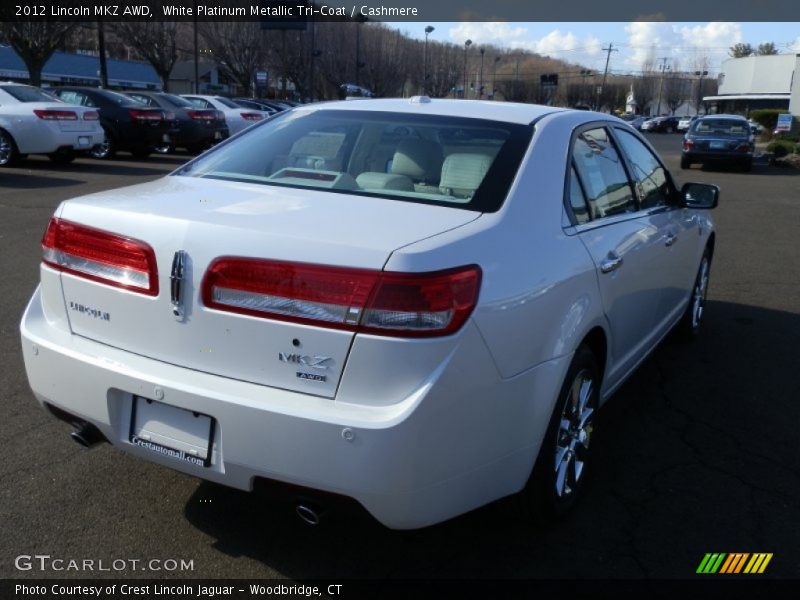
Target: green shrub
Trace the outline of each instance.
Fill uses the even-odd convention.
[[[792,153],[795,152],[795,143],[787,140],[776,140],[767,145],[767,151],[773,153],[776,158],[780,158]]]
[[[771,132],[774,130],[777,125],[778,114],[787,114],[789,110],[777,109],[756,109],[749,112],[749,117],[766,129],[766,131]]]

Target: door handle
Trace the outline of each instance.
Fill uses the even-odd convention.
[[[678,238],[676,234],[669,233],[666,237],[665,244],[667,247],[671,246],[676,242]]]
[[[623,258],[618,256],[610,255],[600,263],[600,269],[602,273],[609,273],[615,270],[620,267],[623,263]]]

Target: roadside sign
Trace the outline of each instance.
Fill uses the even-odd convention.
[[[256,82],[258,86],[266,86],[268,82],[269,77],[269,73],[266,71],[256,71]]]
[[[792,124],[792,115],[788,113],[784,114],[778,114],[777,125],[775,131],[790,131]]]

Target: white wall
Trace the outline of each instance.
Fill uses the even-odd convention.
[[[797,58],[795,54],[784,54],[768,56],[752,56],[741,58],[732,58],[723,62],[721,71],[724,75],[719,86],[718,95],[746,94],[760,94],[789,93],[792,83],[792,76]]]
[[[800,117],[800,54],[795,55],[795,62],[793,82],[789,108],[790,112],[796,117]]]

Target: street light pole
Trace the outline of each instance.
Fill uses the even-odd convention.
[[[470,38],[465,41],[464,56],[464,70],[463,93],[463,99],[467,99],[467,55],[469,46],[473,43]]]
[[[661,104],[663,88],[664,76],[665,71],[670,70],[666,63],[668,59],[666,56],[661,58],[662,63],[659,67],[661,74],[659,88],[658,102],[657,106],[656,117],[660,116],[661,112]]]
[[[708,75],[708,71],[704,70],[702,71],[695,71],[695,75],[698,76],[698,86],[696,106],[696,112],[699,116],[702,100],[702,81],[705,76]]]
[[[480,66],[479,85],[478,90],[479,98],[482,99],[483,97],[483,76],[484,60],[485,48],[480,48],[481,61]]]
[[[423,64],[423,96],[428,94],[428,35],[436,29],[432,26],[429,25],[425,27],[424,59]]]
[[[496,100],[496,73],[497,65],[500,60],[499,55],[494,58],[493,70],[492,89],[492,100]]]

